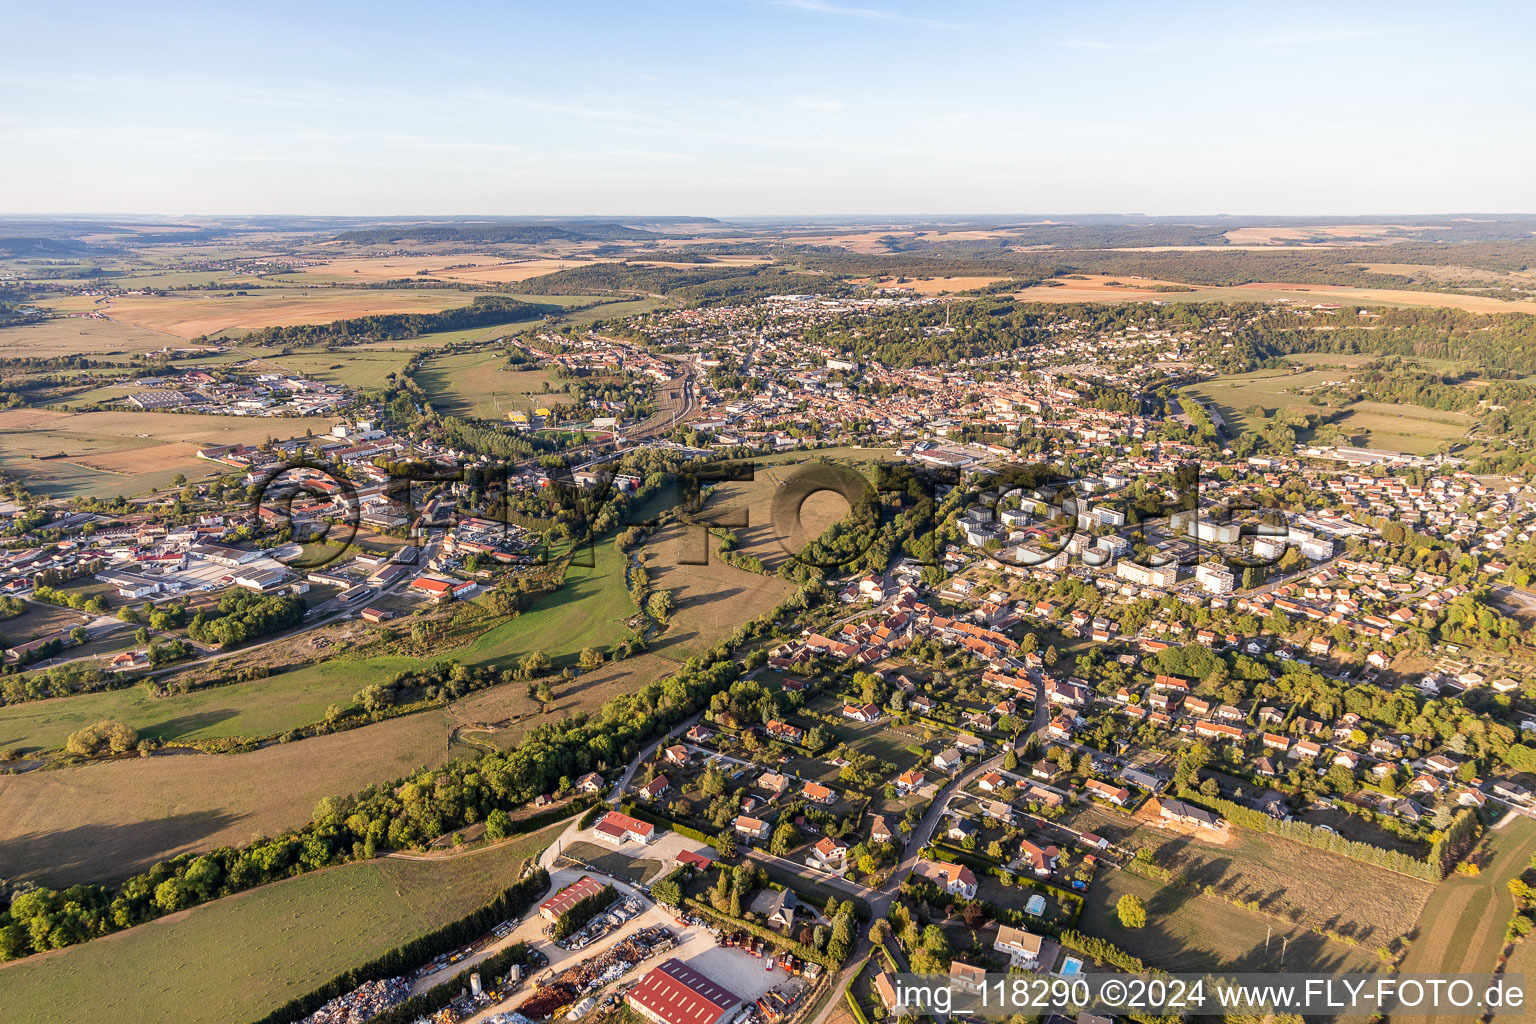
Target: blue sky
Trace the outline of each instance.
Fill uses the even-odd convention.
[[[1321,214],[1536,211],[1535,5],[1296,4],[1010,3],[906,3],[893,0],[703,0],[693,3],[548,3],[445,7],[423,4],[16,4],[6,13],[7,60],[0,68],[0,212],[458,214],[1217,213]]]

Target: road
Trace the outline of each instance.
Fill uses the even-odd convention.
[[[615,806],[620,802],[622,795],[628,788],[635,773],[643,762],[652,756],[665,744],[669,743],[671,739],[690,728],[701,720],[703,712],[699,712],[676,725],[658,740],[643,747],[631,761],[621,779],[615,785],[607,798],[608,803]]]
[[[896,867],[878,888],[863,889],[859,893],[871,906],[874,921],[886,918],[901,884],[916,865],[920,850],[927,845],[947,810],[950,801],[971,782],[987,772],[1000,768],[1008,750],[1005,746],[1003,752],[981,762],[955,776],[936,794],[923,818],[913,830]],[[872,948],[866,931],[841,972],[832,982],[838,992],[849,983]],[[1043,730],[1049,722],[1049,705],[1043,701],[1037,702],[1030,728],[1015,741],[1014,750],[1030,736]],[[828,1001],[810,1024],[823,1024],[842,1004],[835,998]],[[831,883],[832,879],[823,877],[817,880]],[[857,886],[839,878],[844,885]]]

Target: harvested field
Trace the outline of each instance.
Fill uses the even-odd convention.
[[[283,275],[281,280],[327,282],[388,280],[406,277],[472,283],[494,283],[517,282],[571,268],[596,263],[615,262],[611,259],[542,258],[515,260],[487,254],[409,257],[351,257],[334,259],[294,274]]]
[[[738,569],[719,560],[718,554],[711,552],[708,565],[685,564],[678,557],[692,548],[685,538],[701,530],[675,522],[654,535],[645,546],[646,567],[653,591],[662,590],[672,593],[676,610],[669,628],[652,648],[678,661],[707,649],[742,623],[779,603],[796,589],[786,581]]]
[[[1415,226],[1380,224],[1324,225],[1285,227],[1250,226],[1226,231],[1224,235],[1230,243],[1241,245],[1282,245],[1320,238],[1328,240],[1333,245],[1378,246],[1403,241],[1415,231],[1429,230],[1430,225]]]
[[[1058,278],[1053,285],[1027,288],[1015,293],[1017,300],[1028,302],[1068,303],[1076,302],[1121,301],[1135,299],[1153,299],[1171,301],[1181,301],[1190,297],[1189,286],[1178,282],[1128,276],[1088,275],[1075,275],[1069,278]],[[1177,291],[1157,291],[1158,287],[1181,289]]]
[[[130,475],[151,473],[161,468],[168,462],[189,462],[195,459],[200,445],[188,442],[175,442],[166,444],[86,455],[70,460],[80,465],[106,472]]]
[[[256,289],[245,295],[216,295],[208,293],[174,293],[163,296],[117,296],[97,306],[89,296],[54,301],[54,308],[66,311],[96,310],[105,313],[116,321],[181,338],[188,338],[270,326],[327,323],[334,320],[391,313],[435,312],[469,304],[474,296],[469,292],[425,290]]]
[[[1479,313],[1536,312],[1536,300],[1509,300],[1481,296],[1382,288],[1357,288],[1338,286],[1263,282],[1239,286],[1239,294],[1245,290],[1290,293],[1309,293],[1316,302],[1366,305],[1383,304],[1444,307]]]
[[[49,437],[56,434],[68,435],[83,439],[120,438],[162,442],[183,441],[204,445],[236,443],[257,444],[269,437],[280,439],[301,436],[306,426],[313,427],[321,419],[249,417],[126,411],[67,413],[38,409],[14,409],[0,412],[0,433],[5,434],[5,446],[14,451],[30,434],[41,439],[26,446],[26,452],[50,453],[58,450],[58,445],[50,444]]]
[[[984,287],[1005,277],[951,277],[914,279],[885,277],[862,279],[854,283],[866,283],[875,287],[905,289],[921,295],[932,295],[949,294]]]
[[[346,732],[234,755],[174,755],[126,759],[71,768],[0,777],[0,862],[7,866],[7,876],[56,885],[120,878],[178,853],[249,841],[256,834],[272,835],[307,822],[319,797],[353,792],[369,784],[402,776],[420,765],[439,763],[445,756],[447,731],[442,713],[430,711]]]
[[[754,480],[718,484],[704,511],[694,516],[695,521],[741,524],[711,528],[717,532],[734,531],[740,542],[738,554],[758,558],[772,571],[849,511],[848,501],[835,490],[814,491],[802,500],[797,523],[784,496],[793,481],[806,479],[812,471],[800,469],[803,464],[825,461],[847,466],[859,466],[866,477],[873,477],[869,464],[888,459],[890,449],[835,448],[811,452],[799,452],[757,460]],[[698,557],[698,531],[675,535],[677,543],[687,543],[694,557]],[[682,552],[662,550],[656,557],[675,563]],[[780,499],[782,522],[774,522],[775,499]],[[717,540],[709,543],[710,559],[716,559]]]
[[[0,1001],[22,1020],[56,1020],[60,993],[68,993],[71,1020],[130,1020],[144,1024],[211,1024],[254,1019],[347,969],[370,960],[390,948],[471,912],[516,880],[523,863],[546,847],[564,827],[563,823],[508,842],[451,857],[417,860],[391,857],[312,873],[232,896],[92,942],[0,966]]]
[[[44,358],[63,355],[87,355],[97,359],[119,356],[126,360],[129,356],[157,350],[178,340],[133,325],[95,317],[60,317],[32,324],[0,328],[0,353],[9,358]]]
[[[262,442],[269,438],[290,438],[323,421],[297,418],[258,418],[122,411],[70,413],[38,409],[16,409],[0,412],[0,467],[19,478],[31,489],[60,497],[128,495],[169,486],[179,472],[194,480],[230,471],[228,467],[196,457],[196,449],[207,445]],[[66,458],[44,461],[32,457],[62,454]]]

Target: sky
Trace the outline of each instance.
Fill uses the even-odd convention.
[[[122,4],[11,4],[0,76],[0,213],[63,213],[421,215],[755,215],[1079,213],[1340,215],[1536,211],[1536,5],[1375,3],[912,3],[893,0],[724,0],[458,5],[403,3]]]

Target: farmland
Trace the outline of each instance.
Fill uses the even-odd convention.
[[[1536,851],[1536,821],[1514,816],[1507,824],[1488,833],[1489,856],[1478,876],[1453,875],[1438,886],[1426,904],[1417,924],[1416,935],[1401,968],[1406,974],[1491,972],[1502,944],[1504,928],[1514,908],[1506,883],[1529,866]]]
[[[327,261],[294,273],[272,276],[272,280],[297,283],[332,283],[362,281],[375,282],[406,278],[481,284],[517,282],[593,263],[613,262],[607,259],[540,258],[514,260],[486,254],[408,257],[345,257]]]
[[[256,418],[122,411],[69,413],[37,409],[17,409],[0,412],[0,468],[22,480],[30,489],[63,497],[126,495],[169,486],[178,472],[194,480],[228,471],[228,467],[196,458],[199,446],[235,443],[257,444],[269,439],[299,436],[316,422],[293,418]],[[39,457],[62,454],[67,457],[42,461]]]
[[[306,823],[319,797],[352,792],[378,781],[402,776],[420,765],[439,763],[446,751],[446,726],[441,712],[431,711],[345,732],[233,755],[156,756],[0,777],[0,862],[6,863],[8,876],[58,884],[123,877],[177,853],[247,842],[257,833],[269,835]]]
[[[436,356],[430,359],[416,372],[415,378],[425,391],[434,408],[444,414],[487,419],[503,419],[514,410],[528,412],[534,408],[563,401],[563,384],[545,370],[510,368],[500,350]],[[546,386],[554,393],[545,393]]]
[[[1178,972],[1192,972],[1216,969],[1257,972],[1280,970],[1282,940],[1286,946],[1284,964],[1286,970],[1326,972],[1371,971],[1380,965],[1367,951],[1329,940],[1304,927],[1247,911],[1176,886],[1164,886],[1126,871],[1103,871],[1092,885],[1079,927],[1086,932],[1106,938],[1147,962],[1148,966]],[[1126,893],[1140,897],[1147,908],[1147,927],[1133,931],[1120,926],[1115,909],[1116,901]]]
[[[1477,313],[1536,313],[1536,300],[1498,298],[1440,292],[1370,287],[1356,287],[1278,282],[1257,282],[1227,287],[1193,286],[1169,280],[1148,279],[1132,276],[1082,275],[1082,281],[1075,277],[1056,279],[1056,286],[1033,286],[1015,294],[1020,301],[1035,303],[1120,302],[1200,303],[1287,302],[1303,305],[1325,304],[1378,307],[1441,307]],[[1194,251],[1220,252],[1225,250],[1212,248]]]
[[[429,860],[387,858],[316,872],[229,897],[80,946],[46,954],[0,968],[0,1002],[21,1019],[48,1019],[66,992],[73,1019],[132,1020],[149,1024],[184,1024],[252,1019],[398,944],[469,913],[516,880],[522,863],[550,843],[565,826],[560,823],[528,836],[458,856]]]
[[[114,356],[127,357],[158,349],[176,340],[159,333],[129,324],[93,317],[69,317],[52,319],[30,324],[0,328],[0,354],[8,358],[42,358],[73,355],[87,355],[98,360]]]
[[[87,295],[53,300],[50,307],[65,312],[102,312],[116,321],[175,338],[189,339],[272,326],[325,323],[341,319],[393,313],[435,312],[469,304],[475,295],[469,292],[433,290],[317,289],[258,289],[244,294],[176,293],[165,295],[123,296],[100,301]]]
[[[1371,953],[1409,934],[1434,888],[1430,884],[1393,874],[1389,887],[1352,860],[1307,848],[1272,835],[1233,829],[1228,842],[1216,846],[1195,838],[1176,835],[1115,812],[1094,808],[1079,816],[1078,825],[1135,848],[1152,847],[1157,863],[1178,872],[1183,884],[1210,889],[1225,898],[1258,905],[1266,920],[1287,921],[1304,929],[1322,929],[1350,939]]]

